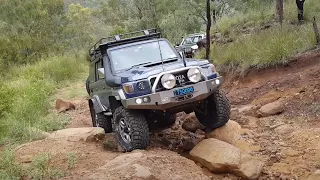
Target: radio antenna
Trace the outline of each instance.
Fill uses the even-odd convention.
[[[160,54],[161,61],[162,63],[162,67],[164,71],[164,67],[163,64],[164,66],[163,62],[163,58],[161,49],[160,44],[160,42],[158,38],[157,41]]]

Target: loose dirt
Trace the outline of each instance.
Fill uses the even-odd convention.
[[[236,121],[249,132],[247,140],[254,148],[248,148],[248,153],[259,157],[265,164],[261,180],[268,179],[315,179],[314,172],[320,169],[320,49],[296,56],[289,64],[270,69],[258,70],[253,70],[244,78],[227,79],[223,87],[231,103],[233,111],[231,119]],[[122,153],[117,151],[117,146],[111,134],[107,135],[105,140],[97,142],[80,142],[45,140],[36,142],[21,152],[17,151],[18,161],[28,164],[36,154],[46,152],[53,154],[51,164],[67,171],[69,176],[65,179],[78,179],[89,172],[93,172]],[[186,157],[194,139],[200,140],[206,137],[200,130],[195,133],[184,131],[181,127],[185,114],[180,113],[176,124],[171,128],[151,133],[151,144],[147,151],[156,152],[158,148],[175,151]],[[87,96],[77,97],[68,99],[75,104],[76,110],[68,112],[72,119],[66,128],[81,127],[88,127],[92,124],[87,103]],[[279,115],[262,118],[256,117],[256,109],[268,103],[276,101],[281,98],[284,102],[284,112]],[[212,179],[237,179],[239,178],[229,174],[217,175],[211,173],[203,168],[203,173]],[[68,159],[67,155],[71,152],[77,154],[77,160],[75,168],[67,169]],[[78,84],[76,88],[85,90],[84,86]],[[63,97],[63,90],[60,90],[58,96]],[[170,165],[170,156],[165,161]],[[184,168],[182,163],[180,168]]]

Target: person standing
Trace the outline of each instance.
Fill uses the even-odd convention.
[[[296,2],[298,9],[298,19],[300,23],[303,21],[303,17],[304,5],[305,0],[296,0]]]

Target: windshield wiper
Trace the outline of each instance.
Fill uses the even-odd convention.
[[[149,62],[142,63],[135,65],[131,66],[128,70],[127,68],[126,71],[130,70],[136,67],[148,64],[153,63],[151,61]]]
[[[171,57],[173,58],[168,58],[163,60],[163,62],[173,61],[174,60],[178,60],[178,57]]]

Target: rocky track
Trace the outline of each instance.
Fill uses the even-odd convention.
[[[205,135],[203,128],[192,114],[179,113],[175,125],[168,129],[152,132],[150,146],[146,151],[136,151],[124,154],[120,151],[111,134],[101,136],[101,132],[95,132],[82,127],[91,127],[91,120],[86,97],[78,97],[70,100],[76,105],[76,110],[66,112],[73,118],[66,128],[82,128],[76,130],[68,129],[52,134],[46,139],[22,145],[17,150],[17,160],[27,166],[38,153],[51,153],[50,165],[65,171],[67,176],[63,179],[200,179],[214,179],[233,180],[247,178],[251,179],[314,180],[320,179],[320,49],[296,56],[290,64],[276,68],[250,72],[246,78],[229,78],[223,86],[232,105],[231,121],[225,126]],[[73,168],[68,167],[68,157],[71,153],[76,155],[76,162]]]

